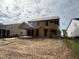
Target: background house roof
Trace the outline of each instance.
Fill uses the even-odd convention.
[[[10,24],[6,25],[7,30],[8,28],[19,27],[21,23],[17,23],[19,24]]]
[[[10,24],[6,25],[0,24],[0,29],[4,29],[15,28],[28,29],[32,28],[34,27],[30,24],[25,22],[21,23],[15,24]]]

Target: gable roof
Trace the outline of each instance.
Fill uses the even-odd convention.
[[[13,27],[25,29],[30,28],[30,27],[27,23],[23,22],[23,23],[14,24],[10,24],[6,25],[7,30],[9,28],[13,28]]]
[[[25,29],[29,29],[33,27],[28,23],[22,22],[24,23],[20,24],[19,28]]]

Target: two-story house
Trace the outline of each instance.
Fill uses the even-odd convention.
[[[27,29],[27,36],[40,37],[46,37],[50,38],[55,37],[60,37],[60,29],[59,24],[60,26],[59,21],[60,18],[59,17],[51,17],[47,18],[44,18],[36,19],[36,22],[35,20],[29,21],[28,21],[30,25],[31,23],[32,27],[33,28]]]

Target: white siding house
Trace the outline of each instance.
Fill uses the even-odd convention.
[[[27,27],[27,23],[23,22],[23,23],[16,24],[12,24],[6,25],[6,29],[10,30],[10,36],[17,36],[18,34],[18,36],[22,35],[26,35],[26,29],[23,29],[23,27],[26,28]]]
[[[9,24],[5,25],[0,23],[0,37],[8,37],[21,36],[26,36],[27,34],[27,29],[30,28],[29,24],[24,22],[23,23],[13,24]]]
[[[74,37],[79,36],[79,18],[73,18],[70,22],[67,29],[67,33],[68,37]]]
[[[20,24],[9,24],[11,25],[6,25],[6,27],[9,31],[10,29],[10,36],[14,36],[21,35],[26,35],[26,30],[22,29],[19,28]]]

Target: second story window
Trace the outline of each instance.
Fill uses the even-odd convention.
[[[46,26],[48,26],[48,22],[46,22]]]
[[[59,22],[57,21],[55,21],[55,24],[59,24]]]

